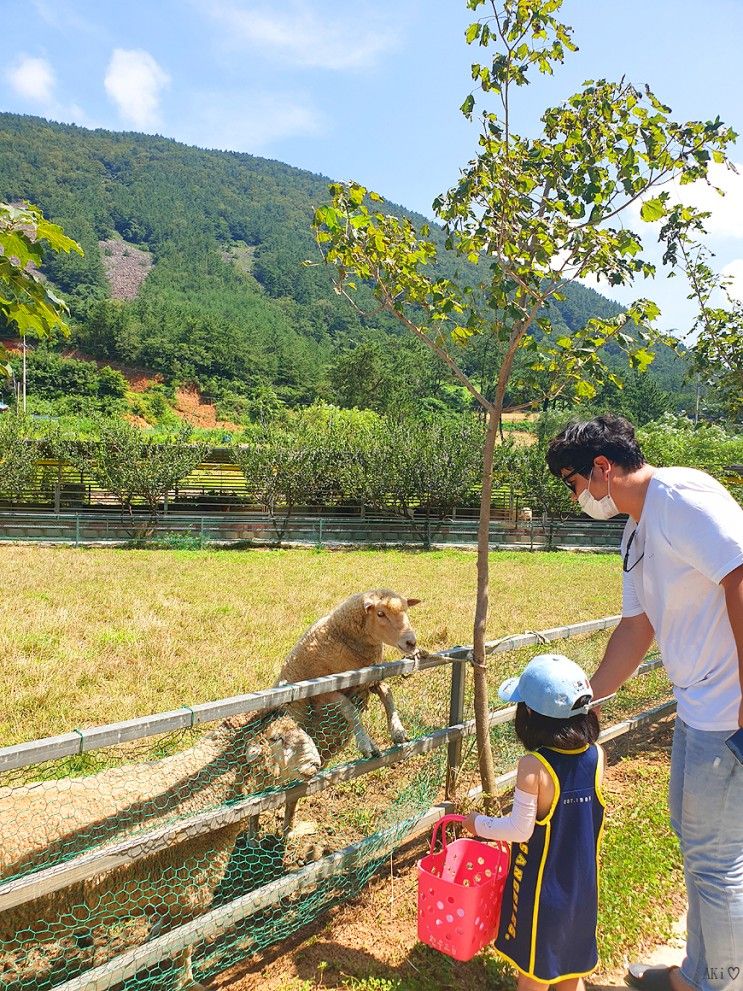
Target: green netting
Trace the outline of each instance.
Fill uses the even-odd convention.
[[[287,832],[283,788],[342,763],[359,761],[359,752],[346,714],[325,695],[287,713],[235,717],[210,727],[173,733],[0,775],[0,882],[37,883],[47,869],[78,869],[87,857],[107,853],[90,876],[0,911],[0,988],[4,991],[50,991],[98,966],[118,967],[97,987],[145,991],[187,987],[194,980],[204,980],[295,933],[329,907],[354,898],[443,791],[446,774],[446,746],[333,784],[301,799]],[[409,736],[422,737],[447,723],[451,670],[444,665],[395,684],[398,706]],[[656,703],[669,692],[662,675],[652,673],[637,681],[605,714],[611,722]],[[350,696],[372,738],[382,750],[392,745],[382,704],[360,689]],[[497,656],[491,663],[491,690],[495,708],[497,685],[542,647]],[[499,772],[511,768],[521,749],[509,724],[493,729]],[[602,655],[605,634],[574,641],[564,648],[590,671]],[[474,739],[464,741],[459,794],[478,782]],[[267,885],[282,885],[273,900],[265,898]],[[183,943],[181,926],[196,925],[190,939]],[[129,859],[111,860],[112,851],[124,847]],[[465,718],[471,718],[471,685],[466,695]],[[134,953],[134,962],[122,972],[119,964]],[[169,939],[181,942],[154,954]]]
[[[37,879],[43,871],[65,865],[77,868],[82,858],[126,845],[136,859],[0,912],[0,986],[5,991],[46,991],[172,931],[194,919],[319,860],[327,852],[358,845],[337,876],[319,879],[300,895],[287,896],[231,927],[227,916],[217,941],[199,948],[198,966],[212,973],[293,933],[325,908],[357,892],[435,798],[443,780],[442,751],[338,783],[301,801],[289,833],[285,829],[283,787],[316,774],[322,756],[323,768],[358,759],[351,727],[337,705],[311,700],[304,713],[235,717],[205,731],[188,730],[0,775],[0,882]],[[195,950],[186,949],[127,983],[133,986],[167,987],[172,976],[174,988],[185,982]],[[270,799],[269,807],[227,823],[203,821],[211,812],[228,815],[247,800]],[[381,747],[391,746],[381,712],[373,711],[363,717]],[[422,708],[409,705],[406,716],[410,732],[426,731]],[[170,830],[170,842],[161,849],[152,848],[153,834]],[[428,684],[446,693],[446,678],[436,674]],[[351,697],[359,712],[368,700],[361,691]],[[313,730],[311,739],[300,724]],[[186,827],[188,836],[173,830]]]

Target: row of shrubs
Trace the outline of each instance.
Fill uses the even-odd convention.
[[[400,515],[430,532],[457,507],[478,506],[482,471],[483,424],[473,415],[435,419],[395,419],[324,406],[310,408],[283,425],[268,425],[234,437],[222,451],[243,472],[248,498],[268,511],[280,538],[292,514],[306,506],[338,507],[359,505]],[[0,499],[18,503],[39,484],[40,460],[54,458],[79,470],[129,512],[141,507],[154,517],[161,511],[166,497],[198,466],[209,459],[215,440],[184,428],[165,433],[143,431],[122,420],[100,421],[96,435],[81,438],[67,434],[56,424],[6,412],[0,419]],[[507,433],[495,450],[495,488],[508,487],[519,502],[528,503],[534,513],[554,521],[576,512],[567,492],[546,470],[544,454],[549,439],[574,412],[566,409],[541,416],[533,436],[514,440]],[[721,428],[671,417],[642,428],[638,433],[649,462],[660,465],[685,464],[708,470],[742,496],[743,489],[727,466],[743,461],[743,437],[726,434]]]

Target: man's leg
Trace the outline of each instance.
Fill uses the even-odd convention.
[[[681,966],[681,974],[687,986],[700,989],[706,967],[705,954],[701,926],[698,894],[692,878],[685,870],[688,906],[687,917],[687,935],[686,954]],[[679,841],[685,864],[686,856],[682,825],[682,814],[686,766],[687,726],[677,716],[675,724],[672,750],[669,795],[670,823]],[[676,979],[677,991],[683,991],[683,987]]]
[[[689,944],[680,975],[689,983],[705,991],[743,991],[743,768],[724,744],[729,732],[701,731],[686,727],[685,759],[680,829],[691,911]],[[692,924],[698,927],[698,932],[691,934]]]

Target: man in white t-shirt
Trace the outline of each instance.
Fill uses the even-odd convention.
[[[678,835],[684,860],[688,898],[686,954],[679,968],[651,968],[633,964],[626,980],[643,991],[743,991],[743,766],[724,743],[743,723],[743,510],[721,484],[705,473],[691,468],[655,468],[645,462],[630,422],[607,414],[586,422],[572,422],[550,444],[546,458],[551,472],[568,486],[583,510],[595,519],[607,519],[623,512],[629,515],[622,539],[623,587],[622,619],[610,638],[602,662],[591,680],[596,699],[612,694],[636,671],[655,636],[677,700],[669,795],[672,827]]]

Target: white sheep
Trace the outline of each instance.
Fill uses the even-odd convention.
[[[75,855],[94,846],[103,846],[219,806],[243,796],[299,777],[310,778],[320,767],[320,757],[312,740],[288,716],[281,716],[256,735],[256,718],[239,717],[227,720],[187,750],[160,760],[112,768],[87,777],[56,780],[0,789],[0,877],[11,877]],[[248,826],[245,820],[187,839],[164,850],[0,913],[0,986],[11,979],[31,988],[61,976],[72,957],[81,968],[100,964],[126,947],[194,918],[208,908],[228,866],[237,838]],[[178,987],[194,987],[190,948],[181,955]],[[119,936],[111,939],[110,927],[115,926]]]
[[[420,602],[384,588],[353,594],[316,622],[303,634],[282,665],[277,685],[317,678],[382,663],[384,644],[396,647],[407,655],[416,649],[416,637],[406,610]],[[285,709],[314,740],[324,763],[344,747],[353,733],[358,749],[365,758],[380,752],[360,720],[367,706],[371,693],[378,695],[385,709],[391,739],[396,743],[403,743],[408,739],[389,687],[383,680],[375,683],[335,691],[290,704]]]

